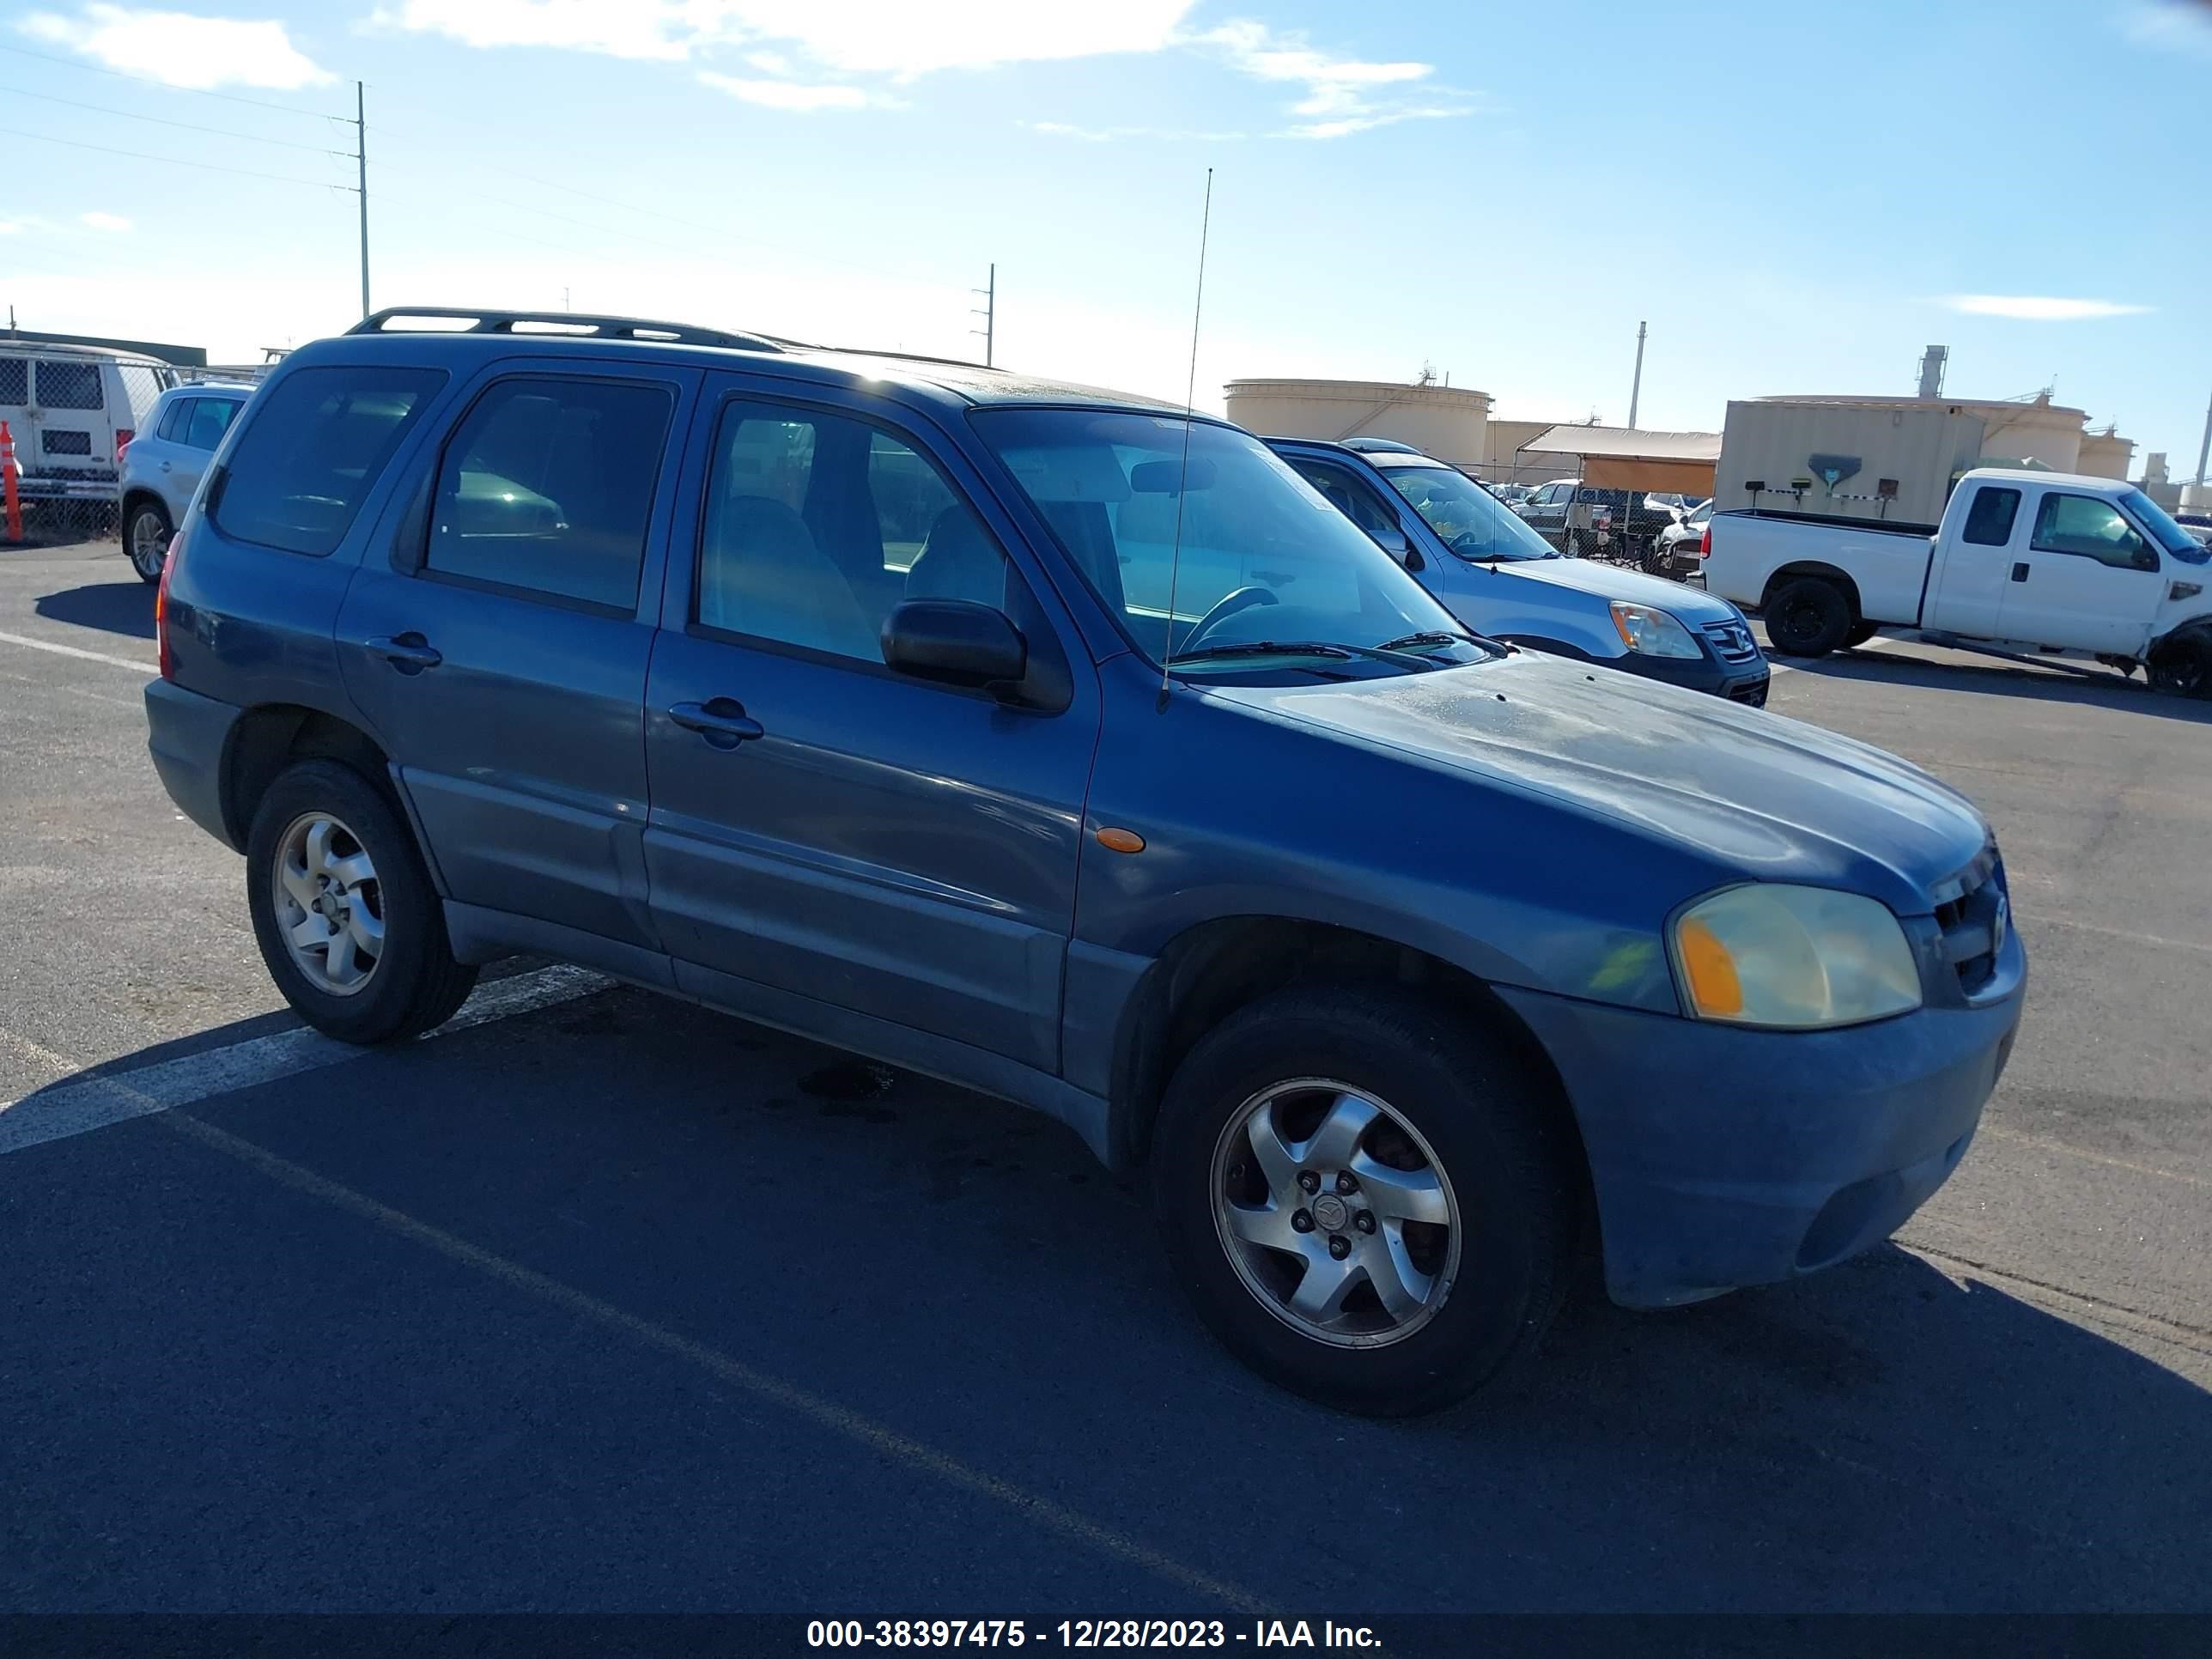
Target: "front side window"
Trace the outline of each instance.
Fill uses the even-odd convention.
[[[39,360],[36,364],[34,401],[53,410],[99,410],[105,407],[100,364],[69,360]]]
[[[2002,547],[2009,544],[2021,501],[2020,489],[1983,485],[1978,491],[1968,514],[1962,536],[1965,542],[1979,545]]]
[[[2037,514],[2032,544],[2033,550],[2084,556],[2116,568],[2135,568],[2140,556],[2148,551],[2148,545],[2113,504],[2096,497],[2053,492],[2045,494]]]
[[[692,619],[708,629],[879,665],[881,630],[890,610],[908,598],[960,599],[1016,611],[1006,556],[957,490],[927,458],[898,436],[856,419],[820,410],[736,400],[725,407],[718,427],[701,538]]]
[[[447,379],[442,370],[353,366],[298,369],[278,379],[255,398],[254,415],[228,459],[212,513],[216,526],[226,535],[270,547],[319,556],[328,555],[342,542],[366,497],[428,399]]]
[[[191,413],[184,428],[182,441],[190,447],[212,452],[218,445],[240,406],[236,400],[221,398],[207,398],[190,400]]]
[[[1288,672],[1330,677],[1412,672],[1486,657],[1447,611],[1287,463],[1247,433],[1181,416],[1125,410],[1004,407],[975,411],[969,419],[1045,522],[1073,566],[1142,652],[1191,672]]]
[[[1464,558],[1482,562],[1554,558],[1559,555],[1521,518],[1477,483],[1451,468],[1424,466],[1383,468],[1382,476],[1421,515],[1451,550]]]
[[[671,387],[650,382],[546,378],[501,380],[483,394],[448,442],[439,474],[424,562],[429,571],[507,591],[569,599],[625,613],[635,610],[649,523],[675,399]]]

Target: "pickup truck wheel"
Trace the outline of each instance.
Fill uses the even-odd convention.
[[[270,784],[253,817],[247,843],[248,904],[262,956],[280,992],[311,1026],[343,1042],[368,1044],[410,1036],[440,1024],[457,1010],[474,984],[477,971],[453,957],[440,904],[410,831],[381,793],[350,767],[313,759],[294,765]]]
[[[2169,638],[2150,660],[2148,679],[2154,690],[2202,699],[2212,698],[2212,629],[2190,629]]]
[[[1281,992],[1238,1012],[1204,1038],[1176,1071],[1162,1108],[1152,1152],[1158,1213],[1170,1262],[1204,1322],[1232,1352],[1270,1381],[1334,1407],[1370,1415],[1404,1415],[1438,1409],[1471,1393],[1534,1346],[1559,1304],[1578,1238],[1579,1199],[1539,1094],[1516,1070],[1468,1032],[1465,1019],[1403,995],[1336,988]]]
[[[1785,583],[1770,596],[1763,611],[1770,642],[1780,654],[1815,658],[1827,654],[1844,645],[1853,623],[1852,608],[1846,596],[1833,582],[1820,577],[1803,577]]]
[[[1859,622],[1853,624],[1844,635],[1843,643],[1845,648],[1854,648],[1865,643],[1875,636],[1879,630],[1877,624],[1863,622]]]
[[[133,506],[126,518],[124,532],[125,548],[136,573],[148,584],[160,581],[173,532],[166,509],[157,502],[147,501]]]

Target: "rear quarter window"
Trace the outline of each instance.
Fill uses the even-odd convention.
[[[441,370],[377,367],[299,368],[255,398],[252,414],[223,468],[225,476],[212,517],[218,529],[235,539],[316,556],[327,556],[344,539],[365,498],[428,404],[448,378]]]

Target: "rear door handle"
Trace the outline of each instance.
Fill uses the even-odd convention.
[[[441,653],[429,645],[420,633],[409,632],[394,636],[374,636],[364,641],[365,647],[373,654],[382,658],[400,672],[413,674],[439,665],[442,661]]]
[[[2027,562],[2018,562],[2012,566],[2010,579],[2014,583],[2025,583],[2028,579],[2031,567]]]
[[[740,743],[764,737],[764,726],[746,714],[741,703],[732,698],[717,697],[706,703],[690,702],[675,703],[667,709],[668,717],[678,726],[702,734],[711,746],[724,750],[734,749]]]

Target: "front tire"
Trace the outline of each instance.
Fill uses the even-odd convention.
[[[285,999],[311,1026],[343,1042],[369,1045],[408,1037],[440,1025],[459,1008],[476,981],[477,969],[453,958],[440,903],[410,833],[385,795],[357,771],[331,760],[309,760],[291,766],[270,786],[254,815],[248,837],[246,864],[250,913],[265,965]]]
[[[1468,1029],[1468,1017],[1403,994],[1341,987],[1279,992],[1238,1012],[1201,1040],[1175,1073],[1162,1107],[1153,1147],[1156,1206],[1170,1263],[1203,1322],[1238,1358],[1277,1384],[1345,1411],[1405,1416],[1439,1409],[1474,1391],[1534,1346],[1558,1308],[1577,1242],[1581,1190],[1547,1103],[1515,1064]]]
[[[1841,589],[1824,577],[1805,577],[1789,581],[1771,593],[1762,609],[1770,641],[1778,653],[1817,659],[1844,646],[1854,622],[1851,603]]]
[[[2148,663],[2148,682],[2154,690],[2166,694],[2203,699],[2212,698],[2212,629],[2191,628],[2176,634],[2165,641]]]
[[[157,501],[146,501],[135,504],[125,516],[123,532],[124,548],[135,571],[144,582],[158,583],[165,566],[173,530],[166,508]]]

